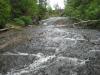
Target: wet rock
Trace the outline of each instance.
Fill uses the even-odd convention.
[[[91,40],[90,42],[96,45],[100,45],[100,38],[96,40]]]
[[[55,55],[53,56],[43,57],[37,60],[28,66],[22,69],[16,70],[17,71],[12,71],[10,74],[10,72],[6,75],[18,75],[16,74],[21,75],[80,75],[80,72],[82,75],[86,75],[84,70],[84,72],[82,71],[86,68],[84,67],[85,65],[85,60],[83,60],[75,58],[66,57],[60,56],[55,57]]]
[[[19,54],[18,52],[18,54],[7,52],[5,54],[1,54],[0,57],[0,73],[5,74],[9,71],[11,71],[11,69],[17,69],[15,70],[21,69],[27,66],[33,62],[36,58],[36,56],[34,55],[30,55],[26,53],[21,53]]]
[[[92,57],[94,59],[100,59],[100,50],[90,50],[87,55],[88,55],[88,57],[91,61]]]
[[[88,52],[88,56],[89,60],[87,63],[88,74],[93,75],[100,75],[100,50],[92,50]]]
[[[81,67],[85,65],[85,61],[83,60],[79,60],[81,59],[67,57],[59,56],[61,57],[57,57],[56,60],[55,60],[46,67],[47,68],[42,69],[42,72],[41,70],[35,75],[78,75],[77,69],[78,71],[79,67]]]

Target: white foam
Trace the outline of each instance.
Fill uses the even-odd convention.
[[[38,70],[40,68],[43,67],[43,65],[42,64],[46,63],[46,62],[48,62],[48,60],[53,59],[55,57],[55,55],[52,56],[42,57],[39,60],[37,60],[31,64],[29,66],[23,69],[20,70],[15,70],[15,71],[8,72],[8,74],[7,75],[11,75],[12,74],[12,75],[20,75],[24,73],[28,73],[32,71]],[[41,65],[42,65],[42,66]],[[45,65],[44,66],[45,66]]]

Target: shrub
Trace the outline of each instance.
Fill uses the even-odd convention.
[[[25,22],[19,18],[15,18],[14,21],[15,25],[25,26]]]
[[[31,17],[27,16],[23,16],[19,18],[25,22],[25,25],[29,25],[32,24],[32,20]]]
[[[11,8],[8,0],[0,0],[0,28],[1,28],[5,27],[5,23],[6,24],[8,19],[10,16]]]
[[[67,4],[65,6],[65,14],[66,16],[70,16],[85,20],[90,19],[88,20],[96,19],[100,19],[100,0],[67,0]]]
[[[13,18],[23,16],[25,15],[30,16],[35,16],[36,15],[38,11],[37,0],[10,0],[11,2],[12,10]]]

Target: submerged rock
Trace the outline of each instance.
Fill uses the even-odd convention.
[[[16,70],[12,70],[10,73],[9,71],[7,75],[79,75],[80,72],[78,71],[82,71],[83,73],[83,69],[85,68],[83,68],[85,65],[85,60],[83,60],[75,58],[68,57],[58,56],[53,55],[53,56],[42,57],[38,59],[28,66],[22,69]]]
[[[87,55],[89,56],[87,57],[91,60],[92,59],[100,59],[100,50],[90,50]]]
[[[78,75],[79,68],[80,70],[82,66],[83,67],[85,65],[85,61],[83,60],[82,60],[75,58],[65,57],[61,56],[59,57],[55,57],[55,59],[51,60],[51,62],[47,64],[48,65],[44,68],[42,68],[35,73],[31,74],[34,75]],[[83,70],[83,69],[82,68],[82,70]]]
[[[88,73],[88,75],[100,75],[100,50],[92,50],[88,52],[88,56],[89,60],[86,65],[87,65]]]
[[[90,40],[90,42],[96,45],[100,45],[100,38],[96,40]]]
[[[86,61],[75,58],[66,57],[60,56],[62,57],[58,57],[55,62],[46,69],[46,75],[78,75],[77,70],[78,68],[83,66],[84,64],[85,66],[85,62]]]

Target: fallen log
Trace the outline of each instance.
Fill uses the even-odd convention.
[[[100,20],[89,20],[85,21],[81,21],[77,23],[75,23],[74,22],[73,27],[91,27],[89,28],[93,27],[91,28],[95,27],[94,28],[100,27]]]
[[[3,32],[9,30],[9,28],[3,28],[5,29],[0,29],[0,32]]]
[[[89,20],[85,21],[81,21],[77,23],[74,23],[74,25],[82,24],[85,23],[96,22],[100,22],[100,20]]]

